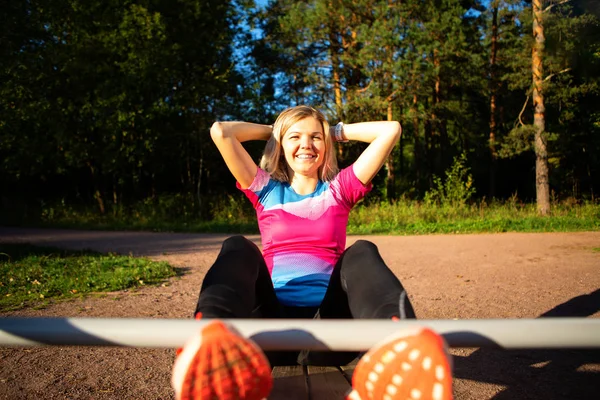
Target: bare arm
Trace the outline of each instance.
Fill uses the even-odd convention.
[[[401,132],[401,125],[396,121],[378,121],[376,122],[364,122],[344,125],[344,136],[349,140],[353,140],[365,142],[370,144],[357,159],[354,164],[354,171],[359,180],[365,185],[369,183],[378,172],[400,138]]]
[[[256,175],[258,167],[249,154],[244,148],[241,143],[246,141],[255,140],[268,140],[272,133],[272,127],[268,125],[263,125],[245,122],[215,122],[212,126],[210,131],[212,139],[216,145],[230,171],[234,177],[244,189],[249,187],[252,183]]]

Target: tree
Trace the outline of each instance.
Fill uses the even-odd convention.
[[[72,0],[60,2],[34,0],[11,3],[7,29],[2,28],[2,67],[0,143],[3,166],[0,176],[7,184],[39,186],[42,197],[52,197],[43,191],[51,189],[64,199],[94,199],[100,212],[105,212],[111,199],[115,207],[125,198],[137,199],[169,191],[198,192],[202,174],[208,175],[203,166],[204,157],[210,157],[208,134],[209,125],[219,116],[235,114],[242,78],[232,64],[232,47],[239,12],[237,3],[212,0],[183,0],[175,3],[163,0],[125,1]]]
[[[514,115],[515,124],[511,127],[508,120],[502,121],[500,128],[505,132],[500,138],[499,155],[504,158],[519,155],[521,161],[533,162],[536,166],[534,176],[527,176],[534,191],[531,195],[547,204],[540,206],[540,213],[548,212],[550,206],[549,197],[550,188],[556,196],[581,196],[583,186],[588,196],[594,194],[594,185],[589,177],[596,164],[595,157],[590,155],[590,148],[596,148],[594,114],[589,107],[598,97],[598,80],[594,71],[598,69],[597,51],[598,19],[566,1],[554,1],[541,11],[541,16],[525,7],[515,15],[516,21],[501,39],[511,41],[508,62],[499,65],[501,79],[507,85],[501,92],[501,104],[507,106],[505,115]],[[542,18],[543,36],[543,52],[539,53],[540,45],[539,25],[534,19]],[[518,101],[519,91],[526,101],[520,109],[510,107]],[[530,101],[535,95],[534,108],[531,118],[526,113]],[[533,30],[536,36],[523,32],[524,28]],[[521,61],[528,58],[529,66],[522,65]],[[529,57],[521,54],[523,50],[529,52]],[[506,50],[500,48],[500,55],[505,54]]]
[[[490,109],[489,132],[490,173],[488,194],[490,198],[494,198],[496,194],[496,179],[497,161],[498,157],[496,140],[497,134],[497,111],[498,89],[499,89],[497,67],[498,41],[498,18],[499,0],[494,0],[490,5],[492,9],[490,57],[490,85]]]
[[[298,2],[274,2],[276,13],[272,9],[262,15],[266,34],[260,45],[272,50],[278,71],[288,77],[284,82],[282,93],[293,99],[299,98],[330,110],[334,120],[343,118],[349,122],[370,119],[399,119],[412,135],[401,141],[401,149],[395,149],[386,163],[385,192],[390,199],[396,197],[397,167],[403,168],[404,143],[414,142],[412,159],[417,160],[416,175],[431,178],[434,172],[441,172],[451,163],[454,152],[450,144],[461,133],[459,129],[448,127],[464,125],[456,120],[470,121],[471,103],[459,101],[460,97],[482,83],[483,75],[475,77],[470,68],[482,65],[477,18],[470,17],[467,11],[473,7],[482,8],[477,0],[438,0],[401,2],[388,0],[336,1],[313,0]],[[352,159],[361,146],[346,146],[341,160]],[[458,88],[461,83],[469,88],[462,94]]]
[[[550,211],[550,206],[547,140],[545,136],[545,109],[543,83],[543,54],[545,42],[542,0],[532,0],[533,24],[533,32],[534,42],[532,48],[533,104],[534,106],[534,136],[536,159],[536,195],[538,211],[541,215],[548,215]]]

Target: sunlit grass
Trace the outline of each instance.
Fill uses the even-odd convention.
[[[482,201],[454,206],[411,200],[357,205],[350,214],[348,229],[349,234],[381,234],[406,235],[492,232],[534,232],[587,231],[600,229],[600,204],[592,202],[576,203],[552,203],[551,216],[539,217],[535,204],[521,202],[514,198],[504,202],[489,202]],[[207,204],[209,211],[202,217],[182,199],[174,201],[157,200],[153,203],[147,201],[122,209],[110,211],[102,215],[90,208],[75,208],[62,205],[47,208],[40,219],[32,224],[38,226],[109,230],[136,230],[223,233],[259,233],[254,211],[247,200],[240,195],[236,197],[230,196]]]
[[[43,304],[54,299],[64,299],[94,292],[102,292],[120,290],[163,282],[167,278],[175,275],[175,271],[167,262],[157,262],[142,258],[112,254],[102,254],[89,251],[71,251],[48,247],[38,247],[25,244],[0,244],[0,310],[17,309],[27,306]]]
[[[357,208],[351,213],[348,230],[353,234],[386,234],[405,235],[412,234],[502,232],[546,232],[600,230],[600,205],[588,204],[572,206],[554,205],[550,216],[544,217],[539,216],[535,204],[502,203],[465,205],[461,207],[450,207],[426,204],[413,201],[400,201],[392,204],[382,203]]]

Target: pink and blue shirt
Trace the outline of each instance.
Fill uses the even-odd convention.
[[[353,206],[371,190],[372,185],[362,185],[351,166],[344,169],[330,182],[319,181],[314,192],[306,195],[298,195],[289,184],[272,179],[267,172],[259,168],[256,176],[248,189],[242,189],[237,185],[251,201],[256,211],[263,249],[263,255],[270,273],[276,294],[281,303],[288,306],[319,306],[323,300],[334,266],[345,249],[346,241],[346,230],[349,213]]]

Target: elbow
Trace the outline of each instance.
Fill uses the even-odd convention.
[[[402,132],[402,128],[400,123],[397,121],[391,121],[391,133],[392,133],[394,137],[396,142],[399,140]]]
[[[216,121],[218,122],[214,122],[210,129],[210,133],[212,140],[216,142],[217,141],[223,138],[224,135],[223,126],[220,122]]]

